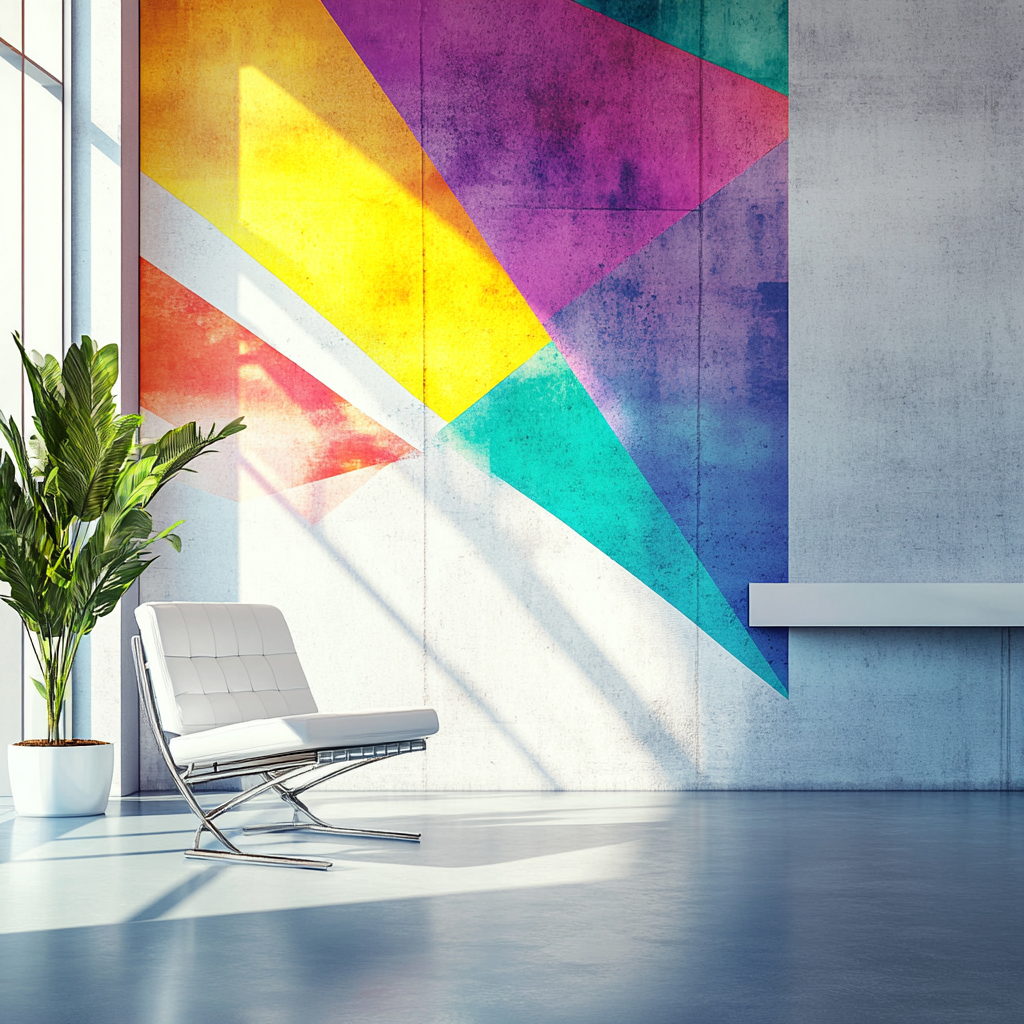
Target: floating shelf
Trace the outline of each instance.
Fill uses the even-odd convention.
[[[938,626],[1011,627],[1024,626],[1024,583],[750,583],[749,588],[749,626],[870,626],[893,627]]]

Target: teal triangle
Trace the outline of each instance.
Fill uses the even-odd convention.
[[[788,0],[575,0],[579,4],[719,66],[788,95]]]
[[[788,696],[782,684],[606,420],[552,342],[438,433],[438,444],[450,445],[480,468],[500,478],[550,512],[664,598],[772,687]]]

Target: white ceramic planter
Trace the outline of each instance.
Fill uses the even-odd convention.
[[[114,747],[112,743],[77,746],[34,746],[8,745],[8,762],[12,794],[18,815],[56,817],[104,814],[110,792],[114,761]]]

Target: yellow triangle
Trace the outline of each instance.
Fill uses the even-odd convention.
[[[241,6],[210,0],[190,3],[187,13],[147,0],[142,5],[141,169],[222,231],[339,328],[414,395],[450,421],[551,340],[400,116],[318,0],[256,0]]]

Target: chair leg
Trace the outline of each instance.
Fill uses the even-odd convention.
[[[246,853],[233,844],[212,822],[211,817],[204,812],[196,800],[193,806],[202,822],[196,830],[193,849],[183,851],[185,858],[227,861],[236,863],[304,868],[319,870],[328,870],[333,862],[323,859],[264,854]],[[203,833],[208,831],[227,849],[222,850],[201,849],[200,844]]]
[[[224,861],[246,864],[303,868],[317,870],[328,870],[332,865],[331,861],[318,859],[213,850],[199,849],[184,850],[185,858]]]
[[[309,819],[309,823],[300,821],[244,826],[243,832],[250,834],[305,831],[351,837],[359,837],[383,839],[411,842],[419,842],[422,834],[382,830],[358,829],[332,825],[317,816],[296,793],[291,791],[283,783],[274,786],[283,800],[292,805],[295,816],[302,815]],[[343,772],[339,771],[324,777],[320,782]]]

